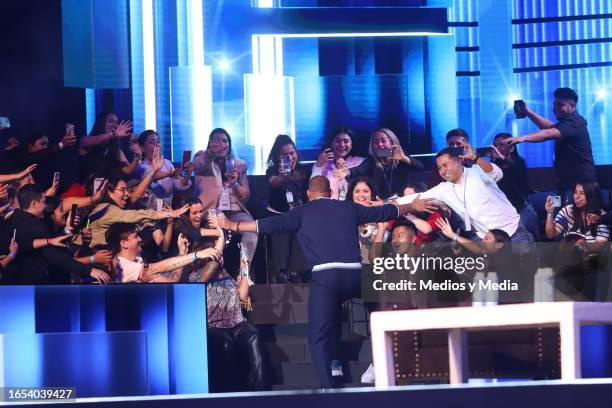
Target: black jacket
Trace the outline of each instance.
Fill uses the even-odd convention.
[[[16,240],[19,246],[19,251],[16,258],[7,269],[5,277],[9,283],[22,284],[67,284],[71,282],[71,276],[79,278],[89,275],[91,271],[91,265],[82,264],[74,260],[70,253],[63,248],[48,246],[38,249],[33,248],[34,239],[52,238],[53,236],[44,221],[27,212],[16,209],[6,222],[3,234],[3,244],[11,239],[14,230],[16,230]]]
[[[352,180],[362,176],[366,176],[370,178],[374,184],[378,196],[385,199],[395,194],[401,196],[405,187],[412,179],[411,173],[415,171],[420,171],[424,169],[423,164],[418,160],[414,158],[410,157],[411,165],[400,162],[395,168],[385,171],[376,165],[376,159],[371,155],[358,166],[350,169],[350,174],[349,178]]]

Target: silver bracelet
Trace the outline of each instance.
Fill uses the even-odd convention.
[[[90,264],[94,264],[95,262],[95,257],[96,256],[92,255],[90,257]]]

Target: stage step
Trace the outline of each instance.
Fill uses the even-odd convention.
[[[271,363],[298,362],[308,362],[312,361],[310,351],[307,340],[299,341],[266,342],[265,345]],[[351,342],[345,341],[340,343],[339,350],[339,359],[343,361],[372,361],[371,342],[368,340],[359,342]]]
[[[275,304],[282,303],[308,303],[309,284],[268,284],[266,285],[254,285],[250,290],[251,299],[254,304],[265,303]]]
[[[295,303],[253,303],[253,310],[247,313],[247,317],[249,321],[256,325],[263,324],[293,324],[308,323],[308,306],[307,302],[299,302]]]
[[[302,386],[312,388],[316,388],[320,385],[313,364],[304,362],[300,363],[289,362],[289,363],[271,364],[272,384],[282,384],[288,386]],[[344,383],[358,383],[362,375],[369,366],[370,362],[360,361],[349,361],[348,364],[343,364],[344,377],[337,377],[337,381]]]

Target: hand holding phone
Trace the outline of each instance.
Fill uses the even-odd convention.
[[[521,119],[526,117],[527,115],[526,105],[524,101],[525,100],[515,100],[514,103],[514,108],[515,116],[517,119]]]
[[[393,150],[389,148],[383,148],[376,150],[375,154],[377,158],[381,159],[382,158],[388,158],[393,156]]]
[[[71,210],[69,223],[70,227],[75,228],[75,222],[77,214],[78,208],[77,204],[72,204]]]
[[[552,196],[552,203],[555,208],[561,207],[561,197],[557,195],[558,196]]]
[[[60,181],[60,172],[56,171],[53,176],[53,185],[58,185]]]

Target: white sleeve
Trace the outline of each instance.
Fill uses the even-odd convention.
[[[315,163],[312,168],[311,174],[311,178],[315,176],[321,176],[323,168],[316,165],[316,163]]]
[[[478,164],[474,164],[470,169],[478,174],[481,179],[487,183],[491,183],[491,179],[495,183],[499,182],[503,177],[503,172],[500,167],[493,163],[491,163],[492,167],[492,172],[486,173]]]
[[[418,196],[421,199],[431,198],[439,201],[444,202],[441,192],[441,186],[445,183],[442,183],[436,186],[431,189],[421,193],[416,193],[408,195],[403,196],[397,199],[396,203],[400,205],[412,203]]]

